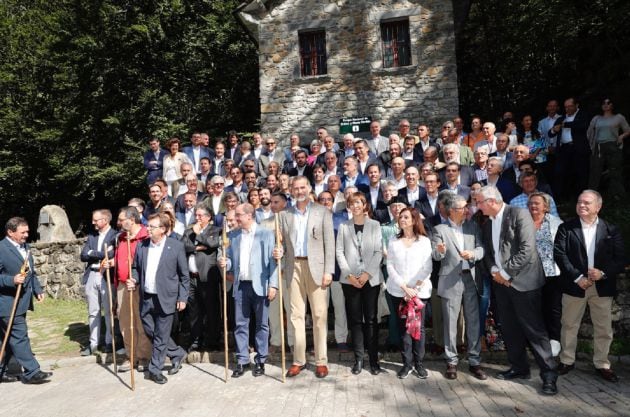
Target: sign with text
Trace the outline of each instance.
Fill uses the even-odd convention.
[[[342,134],[350,133],[354,134],[364,132],[369,132],[372,120],[370,116],[362,116],[360,117],[341,118],[339,122],[339,133]]]

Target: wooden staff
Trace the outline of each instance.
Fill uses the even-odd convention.
[[[0,351],[0,365],[4,357],[6,346],[8,342],[17,307],[19,300],[22,287],[22,283],[17,284],[16,292],[9,320],[6,329],[2,344]],[[20,275],[26,276],[29,269],[29,261],[30,251],[27,251],[25,259],[20,269]]]
[[[108,247],[107,243],[104,243],[105,261],[107,265],[105,269],[106,280],[107,284],[108,291],[108,295],[110,322],[110,328],[112,341],[113,363],[114,373],[117,374],[117,359],[116,354],[115,333],[115,329],[113,307],[113,300],[111,291],[112,291],[110,272],[109,264]]]
[[[228,349],[228,328],[227,305],[227,264],[222,269],[223,295],[223,314],[224,336],[225,368],[225,383],[227,383],[228,379],[229,356]],[[222,243],[223,257],[226,258],[227,256],[227,249],[229,246],[229,241],[227,235],[227,222],[224,218],[222,237]]]
[[[134,359],[134,314],[133,291],[128,289],[130,312],[130,352],[129,356],[130,364],[130,372],[131,390],[135,391]],[[128,275],[127,279],[129,280],[132,279],[131,268],[132,268],[131,257],[131,250],[130,237],[127,233],[127,251]]]
[[[282,276],[281,259],[277,261],[278,281],[278,295],[280,323],[281,345],[281,360],[282,378],[282,382],[286,383],[285,362],[285,350],[284,317],[283,294]],[[279,214],[275,212],[275,241],[277,249],[282,247],[282,240],[279,219]]]

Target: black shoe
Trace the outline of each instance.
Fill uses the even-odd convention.
[[[543,394],[548,395],[556,395],[558,392],[555,379],[546,379],[548,380],[543,380],[542,391]]]
[[[27,384],[41,384],[47,382],[49,382],[49,378],[52,376],[52,372],[47,372],[39,371],[39,372],[35,374],[35,375],[28,379],[24,378],[21,379],[22,383]]]
[[[403,365],[403,367],[398,371],[397,376],[400,379],[405,379],[411,374],[412,370],[412,368],[411,367],[407,365]]]
[[[416,363],[414,367],[416,372],[416,376],[420,379],[427,379],[428,377],[428,373],[424,367],[422,363]]]
[[[496,377],[498,379],[502,380],[525,379],[530,379],[531,375],[529,371],[523,372],[518,372],[510,368],[509,370],[502,372],[498,373]]]
[[[168,372],[168,375],[174,375],[178,373],[181,369],[184,358],[183,357],[172,361],[172,365]]]
[[[261,376],[265,374],[265,368],[264,363],[258,363],[256,362],[254,366],[254,368],[252,372],[253,376],[256,377]]]
[[[565,375],[571,371],[575,368],[575,365],[574,364],[568,365],[561,362],[558,366],[556,370],[559,376],[560,375]]]
[[[157,374],[149,373],[148,379],[149,379],[158,384],[162,385],[167,383],[168,379],[162,374],[161,373]]]
[[[237,378],[243,376],[246,370],[248,370],[250,368],[250,364],[244,364],[246,365],[241,364],[237,364],[232,374],[232,378]]]
[[[200,347],[198,342],[197,341],[193,341],[193,342],[188,349],[188,352],[197,351],[199,351],[199,347]]]
[[[17,382],[19,378],[17,377],[18,376],[5,374],[6,375],[2,375],[2,377],[0,381],[2,383],[8,383]]]
[[[361,373],[363,368],[363,360],[361,359],[356,359],[354,364],[351,370],[352,374],[357,375]]]
[[[377,375],[382,373],[386,373],[388,372],[379,366],[381,365],[377,363],[375,364],[370,364],[370,373],[373,375]]]
[[[599,375],[604,379],[607,381],[611,382],[616,383],[619,381],[619,377],[610,369],[606,368],[597,368],[596,370]]]
[[[109,354],[113,353],[113,348],[111,344],[106,344],[101,350],[101,352],[105,354]]]
[[[84,357],[92,355],[92,350],[90,346],[88,346],[81,350],[80,355]]]

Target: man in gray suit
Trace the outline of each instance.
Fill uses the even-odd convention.
[[[531,378],[526,348],[529,343],[539,368],[543,383],[542,392],[547,395],[557,395],[556,381],[557,377],[556,364],[552,356],[549,339],[542,316],[541,289],[546,281],[542,265],[536,249],[535,228],[531,216],[527,210],[514,207],[504,204],[501,194],[495,186],[485,186],[475,196],[477,207],[486,215],[490,216],[490,221],[486,222],[483,229],[483,236],[485,244],[485,263],[493,278],[498,311],[501,324],[501,328],[507,348],[508,360],[511,366],[509,370],[499,373],[497,377],[506,380]]]
[[[311,188],[309,180],[303,176],[296,176],[293,181],[291,191],[295,204],[291,209],[280,214],[280,220],[284,247],[286,268],[285,274],[290,291],[291,307],[290,319],[295,331],[294,356],[293,363],[286,375],[290,377],[297,376],[306,366],[306,349],[305,316],[307,298],[310,305],[313,318],[313,331],[316,365],[316,377],[321,378],[328,376],[327,359],[327,330],[328,290],[335,268],[335,243],[332,216],[331,212],[323,206],[310,202],[309,195]],[[274,250],[274,257],[279,260],[282,255],[282,250]]]
[[[450,199],[446,200],[445,207],[448,217],[448,224],[440,224],[435,227],[432,237],[433,255],[434,260],[441,262],[437,292],[442,299],[443,324],[444,332],[444,355],[447,362],[446,379],[457,379],[457,367],[458,361],[456,340],[457,336],[457,323],[461,307],[463,303],[468,350],[469,369],[473,376],[483,381],[488,378],[480,366],[480,354],[481,348],[479,326],[479,315],[478,290],[481,286],[481,277],[477,277],[475,273],[475,263],[483,259],[484,253],[481,231],[475,222],[466,220],[466,199],[459,195],[453,195]]]
[[[170,336],[175,311],[183,311],[186,306],[189,288],[189,274],[184,246],[180,241],[166,236],[167,231],[170,220],[164,213],[150,215],[148,222],[149,238],[142,241],[137,248],[132,268],[132,279],[127,281],[127,289],[133,290],[138,286],[141,303],[140,312],[142,323],[147,336],[151,339],[153,344],[152,357],[149,366],[149,379],[159,384],[165,384],[168,380],[162,373],[162,368],[167,355],[173,364],[167,374],[174,375],[179,371],[186,356],[186,351],[175,343]]]

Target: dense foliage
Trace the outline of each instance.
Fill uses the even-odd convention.
[[[254,45],[232,15],[239,1],[162,0],[129,2],[120,0],[49,0],[45,1],[3,0],[0,4],[0,139],[3,144],[0,153],[0,220],[19,212],[33,221],[42,204],[64,205],[73,220],[89,218],[89,208],[105,204],[115,208],[135,194],[144,195],[141,155],[149,135],[188,137],[191,129],[202,129],[221,134],[234,126],[252,128],[258,119],[257,53]]]

